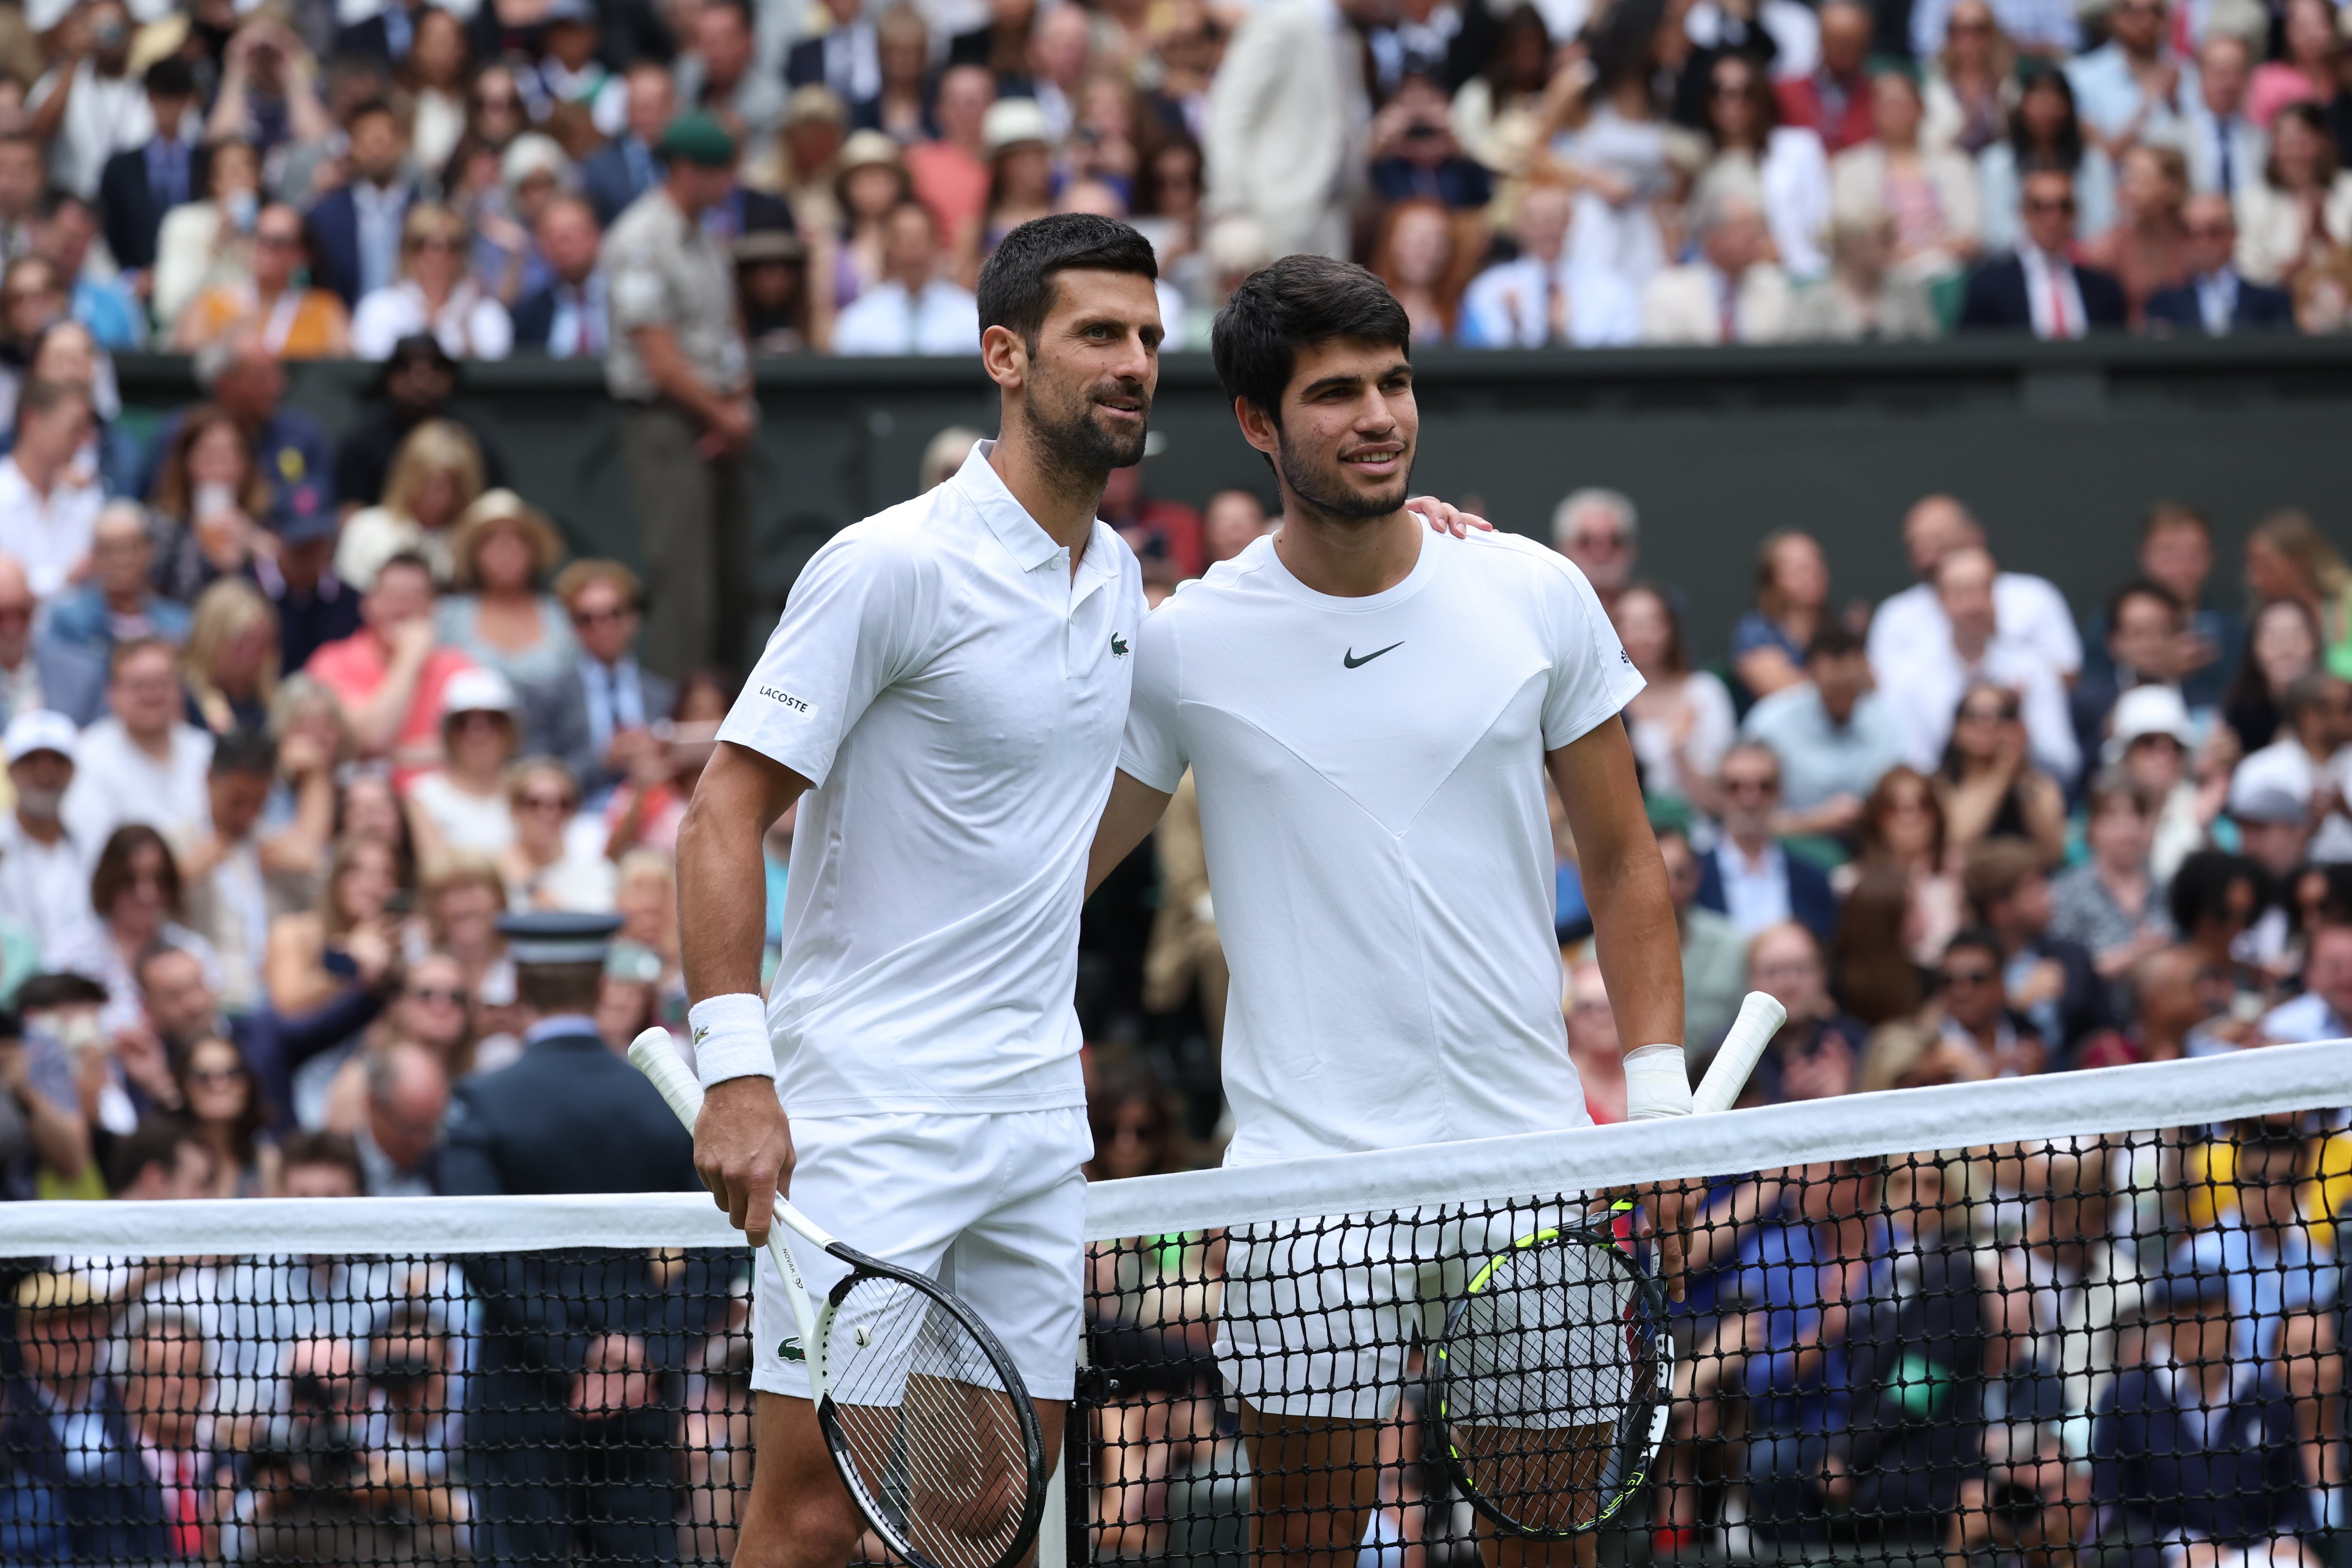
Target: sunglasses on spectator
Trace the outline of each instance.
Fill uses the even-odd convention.
[[[1570,542],[1580,548],[1590,550],[1612,550],[1622,547],[1625,537],[1622,531],[1612,530],[1598,532],[1578,532],[1570,536]]]
[[[1994,978],[1993,971],[1988,967],[1970,967],[1967,968],[1945,970],[1941,973],[1942,982],[1948,986],[1977,985],[1991,984]]]
[[[469,1002],[469,994],[462,988],[446,988],[424,986],[412,986],[405,992],[407,995],[417,1000],[429,1003],[441,1003],[462,1007]]]

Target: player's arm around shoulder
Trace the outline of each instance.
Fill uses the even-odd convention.
[[[1088,858],[1086,889],[1089,896],[1160,822],[1188,761],[1175,724],[1181,673],[1177,624],[1190,610],[1178,603],[1192,595],[1180,592],[1147,616],[1138,629],[1127,723],[1123,733],[1118,764]]]

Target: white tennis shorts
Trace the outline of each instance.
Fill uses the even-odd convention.
[[[969,1303],[1002,1341],[1034,1399],[1066,1400],[1072,1395],[1083,1320],[1085,1182],[1081,1168],[1094,1152],[1086,1111],[1074,1107],[1046,1110],[971,1114],[891,1112],[791,1120],[796,1161],[788,1195],[803,1213],[855,1250],[930,1277]],[[810,1398],[805,1363],[783,1358],[783,1342],[801,1334],[775,1265],[763,1250],[759,1256],[752,1316],[754,1390]],[[792,1246],[815,1308],[847,1268],[781,1224],[775,1228]]]
[[[1214,1350],[1227,1391],[1261,1413],[1289,1417],[1353,1420],[1386,1420],[1402,1396],[1412,1345],[1440,1334],[1450,1305],[1464,1296],[1473,1274],[1516,1240],[1581,1215],[1581,1207],[1548,1206],[1468,1213],[1451,1207],[1287,1222],[1236,1229],[1229,1233],[1223,1307]],[[1531,1365],[1601,1368],[1622,1365],[1626,1355],[1617,1281],[1595,1281],[1592,1300],[1580,1290],[1551,1301],[1552,1322],[1532,1323]]]

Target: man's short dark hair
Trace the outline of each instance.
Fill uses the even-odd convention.
[[[74,383],[36,378],[26,383],[19,398],[17,415],[20,429],[22,421],[27,416],[45,416],[70,403],[78,403],[88,408],[93,403],[89,390]]]
[[[52,220],[67,207],[77,206],[94,211],[92,204],[78,193],[62,186],[53,184],[45,188],[36,205],[37,215],[44,220]]]
[[[370,96],[355,103],[345,115],[344,126],[347,132],[353,131],[362,121],[372,116],[381,115],[392,118],[397,127],[399,115],[391,101],[382,96]]]
[[[193,68],[186,59],[177,55],[168,55],[157,60],[147,68],[142,79],[144,89],[149,95],[168,98],[193,98],[196,92],[196,83]]]
[[[1823,623],[1806,647],[1805,661],[1855,656],[1866,652],[1866,643],[1862,637],[1840,622],[1832,621]]]
[[[2283,721],[2291,728],[2299,724],[2305,713],[2321,709],[2332,701],[2343,684],[2339,678],[2323,668],[2308,671],[2290,681],[2281,697],[2279,705]]]
[[[423,573],[430,583],[435,580],[434,569],[429,562],[418,552],[403,550],[394,553],[378,566],[376,576],[379,581],[387,570],[412,570]]]
[[[2111,630],[2118,624],[2126,603],[2134,598],[2147,598],[2158,601],[2162,605],[2177,628],[2186,621],[2186,609],[2170,592],[2152,580],[2141,577],[2127,581],[2113,593],[2106,606],[2106,622]]]
[[[1096,215],[1073,213],[1037,217],[1013,228],[981,270],[976,291],[981,329],[1003,325],[1033,348],[1055,300],[1055,277],[1066,269],[1121,272],[1157,280],[1157,261],[1150,241],[1129,225]]]
[[[1948,961],[1953,953],[1963,951],[1982,952],[1992,959],[1997,971],[2005,961],[1998,937],[1989,929],[1982,926],[1973,926],[1963,929],[1949,939],[1940,957],[1940,961]]]
[[[1410,354],[1411,324],[1403,310],[1381,279],[1364,268],[1323,257],[1302,254],[1286,257],[1250,276],[1230,297],[1214,320],[1212,347],[1216,370],[1226,397],[1248,402],[1271,416],[1277,416],[1300,349],[1344,340],[1391,346]]]
[[[240,727],[216,739],[208,772],[214,777],[235,775],[270,777],[277,772],[278,745],[266,731]]]
[[[178,1151],[183,1144],[194,1143],[205,1148],[202,1136],[188,1123],[174,1117],[152,1114],[116,1142],[106,1161],[104,1173],[110,1192],[119,1193],[133,1184],[149,1167],[161,1164],[168,1171],[176,1164]]]
[[[569,1014],[593,1014],[597,1006],[604,973],[603,963],[515,965],[516,995],[525,1007],[545,1017]]]
[[[331,1165],[350,1174],[355,1190],[364,1193],[366,1186],[364,1169],[353,1140],[349,1134],[329,1131],[295,1132],[280,1142],[280,1165],[283,1171],[304,1165]]]
[[[42,1013],[70,1005],[105,1005],[110,996],[104,984],[75,972],[56,972],[37,975],[26,981],[17,992],[16,1004],[19,1013]]]

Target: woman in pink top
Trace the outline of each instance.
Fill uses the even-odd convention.
[[[2335,5],[2328,0],[2289,0],[2284,20],[2284,58],[2263,64],[2252,74],[2246,111],[2253,122],[2268,132],[2279,110],[2289,103],[2305,101],[2326,105],[2336,92],[2334,67],[2336,35]]]

